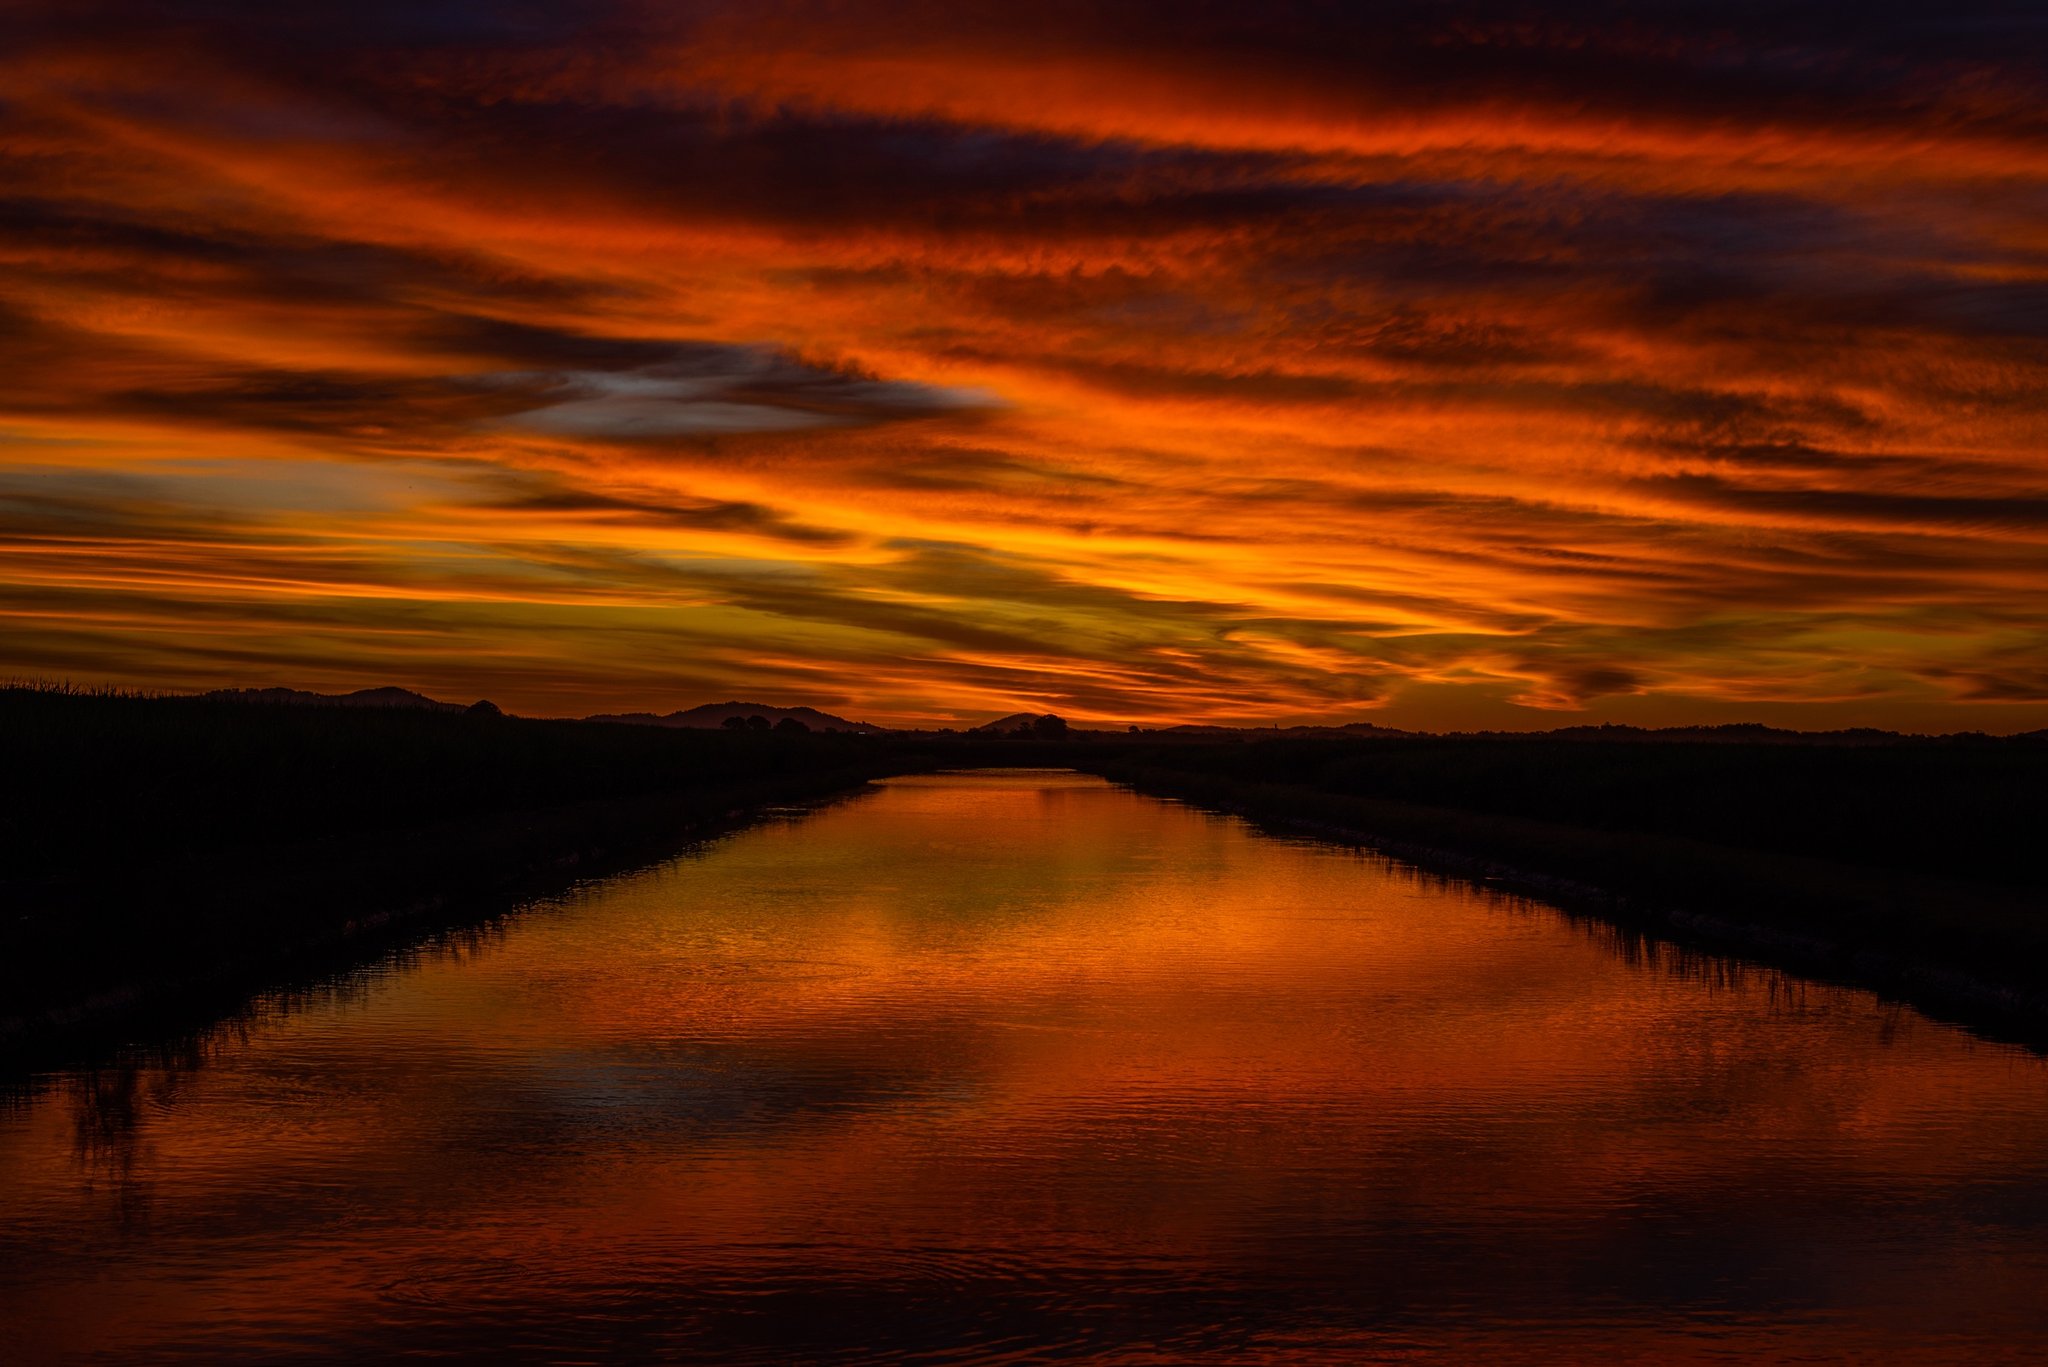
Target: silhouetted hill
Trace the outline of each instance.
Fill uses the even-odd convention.
[[[772,724],[791,718],[816,731],[879,733],[887,729],[865,722],[853,721],[806,706],[785,708],[736,701],[703,705],[662,715],[644,712],[623,714],[600,714],[587,717],[586,721],[696,729],[722,729],[730,718],[762,717]]]
[[[1403,738],[1427,734],[1383,727],[1369,723],[1352,723],[1326,726],[1306,725],[1287,727],[1244,728],[1209,724],[1186,723],[1144,732],[1144,736],[1202,740],[1343,739]]]
[[[1488,731],[1473,734],[1479,738],[1529,740],[1534,735],[1545,735],[1553,739],[1610,742],[1678,742],[1755,745],[1894,745],[1920,738],[1870,727],[1814,732],[1790,730],[1754,723],[1683,727],[1647,728],[1610,723],[1559,728],[1546,733]]]
[[[1888,747],[1970,739],[1969,735],[1947,737],[1915,735],[1864,727],[1825,731],[1798,731],[1754,723],[1654,728],[1612,723],[1561,727],[1547,731],[1426,732],[1356,722],[1338,725],[1252,726],[1188,723],[1138,730],[1141,739],[1190,742],[1428,739],[1523,742],[1544,739],[1567,742],[1824,747]],[[704,704],[664,714],[645,712],[593,714],[584,721],[691,729],[722,729],[730,718],[762,717],[771,725],[791,718],[812,730],[932,736],[951,732],[900,732],[868,722],[852,720],[805,705],[786,707],[739,701]],[[285,687],[217,689],[196,696],[207,701],[266,704],[411,709],[458,713],[471,705],[494,711],[487,702],[468,705],[437,700],[406,688],[387,686],[334,695]],[[1020,711],[965,730],[961,736],[1037,735],[1044,714]],[[1126,738],[1132,734],[1122,727],[1095,728],[1083,723],[1066,729],[1104,737]],[[2048,730],[2038,730],[2007,739],[2048,742]]]
[[[287,705],[396,708],[407,708],[447,712],[462,712],[467,705],[440,701],[407,689],[389,686],[359,690],[344,694],[327,694],[285,687],[229,689],[213,690],[198,696],[209,701]]]
[[[1020,712],[971,728],[969,734],[997,734],[1030,733],[1044,714]]]

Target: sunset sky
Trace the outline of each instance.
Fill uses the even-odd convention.
[[[964,724],[1027,708],[1094,723],[1365,721],[1428,728],[1735,721],[2009,731],[2048,726],[2048,11],[2035,4],[883,4],[12,0],[0,13],[0,675],[158,688],[403,686],[545,716],[742,699],[807,704],[884,723]]]

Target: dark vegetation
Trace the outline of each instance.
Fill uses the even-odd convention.
[[[1598,738],[1597,733],[1573,738],[1503,736],[1092,747],[1075,765],[1155,795],[1173,796],[1298,832],[1358,841],[1442,871],[1479,877],[1718,949],[1748,953],[1790,968],[1870,985],[1932,1010],[2037,1042],[2048,1040],[2048,884],[2042,814],[2048,811],[2048,745],[2033,737],[1851,738],[1835,745]]]
[[[762,807],[816,799],[902,766],[863,737],[766,730],[741,733],[516,719],[488,709],[336,707],[104,695],[16,687],[0,691],[0,1050],[123,1023],[198,992],[252,984],[351,940],[370,944],[414,925],[500,910],[508,899],[557,887],[581,874],[671,852]]]
[[[1276,742],[1121,751],[1120,763],[1170,769],[1232,782],[1295,786],[1323,793],[1534,819],[1597,831],[1672,836],[1740,849],[1810,857],[2020,888],[2048,888],[2048,744],[1985,737],[1901,738],[1895,744],[1789,745],[1515,737],[1423,737],[1395,742]]]

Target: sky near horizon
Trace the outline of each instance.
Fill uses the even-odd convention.
[[[0,11],[0,674],[154,687],[399,685],[540,715],[681,707],[728,698],[807,704],[883,723],[970,723],[1028,708],[1104,723],[1360,721],[1425,728],[1735,721],[2009,731],[2048,726],[2048,11],[2021,3],[1418,4],[544,3],[16,0]]]

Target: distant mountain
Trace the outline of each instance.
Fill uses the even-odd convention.
[[[1736,723],[1711,726],[1648,728],[1610,723],[1557,728],[1547,733],[1482,732],[1477,735],[1525,738],[1532,734],[1562,740],[1681,742],[1712,744],[1863,746],[1886,746],[1900,744],[1920,738],[1868,727],[1814,732],[1790,730],[1757,723]]]
[[[1288,739],[1326,739],[1405,738],[1425,734],[1380,726],[1370,723],[1349,723],[1341,725],[1304,725],[1282,728],[1277,727],[1245,728],[1206,724],[1184,723],[1144,733],[1163,737],[1196,739],[1224,739],[1235,738],[1253,740]]]
[[[1338,725],[1251,728],[1209,724],[1185,723],[1157,728],[1129,728],[1130,732],[1149,738],[1184,740],[1211,739],[1354,739],[1372,737],[1400,738],[1421,734],[1381,727],[1370,723],[1353,723]],[[1023,712],[1006,716],[973,728],[966,734],[1005,735],[1036,732],[1045,715]],[[1070,725],[1065,728],[1067,734],[1126,735],[1126,728],[1105,728]]]
[[[1041,714],[1023,712],[1003,717],[969,729],[971,734],[1008,734],[1031,731],[1041,719]]]
[[[410,690],[396,687],[369,688],[344,694],[328,694],[283,687],[264,688],[218,689],[199,695],[206,700],[279,705],[307,705],[353,707],[407,708],[459,713],[468,710],[463,704],[440,701]]]
[[[846,732],[877,733],[887,729],[870,723],[853,721],[806,706],[783,708],[754,703],[728,702],[704,705],[663,715],[644,712],[621,714],[602,714],[586,717],[586,721],[703,729],[721,729],[729,718],[761,716],[772,724],[791,717],[814,731],[834,730]]]

